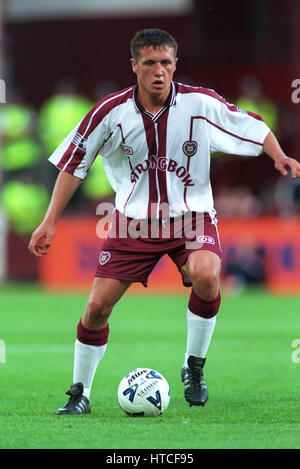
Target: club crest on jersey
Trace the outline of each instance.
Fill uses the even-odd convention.
[[[73,139],[73,143],[79,148],[84,151],[86,151],[87,147],[87,139],[86,139],[77,132],[74,138]]]
[[[99,261],[100,265],[104,265],[105,264],[110,260],[111,256],[110,252],[106,251],[101,251],[100,255],[99,256]]]
[[[128,156],[133,155],[133,148],[129,146],[127,146],[123,144],[122,143],[121,148],[122,152],[126,155]]]
[[[196,141],[191,140],[183,143],[182,149],[185,155],[189,157],[193,156],[195,155],[197,151],[198,145]]]

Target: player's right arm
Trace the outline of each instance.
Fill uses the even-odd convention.
[[[49,206],[44,218],[39,227],[33,232],[28,248],[36,257],[40,257],[46,254],[50,246],[55,233],[55,224],[61,213],[83,180],[64,171],[60,171],[54,187]]]

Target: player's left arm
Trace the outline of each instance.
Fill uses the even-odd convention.
[[[300,163],[296,160],[287,156],[282,150],[278,141],[271,130],[266,137],[263,144],[263,150],[267,155],[273,159],[274,163],[274,167],[284,176],[288,175],[290,169],[291,178],[294,179],[300,177]]]

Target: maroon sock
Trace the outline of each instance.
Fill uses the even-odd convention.
[[[108,323],[107,326],[101,329],[95,330],[90,330],[86,328],[82,325],[81,318],[77,326],[77,339],[81,342],[85,344],[90,345],[101,346],[106,344],[108,340],[109,328]]]
[[[191,294],[189,301],[188,307],[191,312],[199,316],[206,318],[210,318],[215,316],[218,312],[220,306],[221,298],[220,291],[218,295],[215,300],[211,301],[206,301],[197,296],[193,288]]]

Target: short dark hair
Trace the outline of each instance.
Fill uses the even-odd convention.
[[[177,42],[175,40],[169,33],[160,29],[154,28],[152,29],[145,29],[137,32],[131,42],[131,53],[134,60],[137,61],[139,56],[139,52],[141,48],[146,47],[151,47],[156,48],[165,45],[172,47],[174,51],[174,57],[176,57],[178,48]]]

